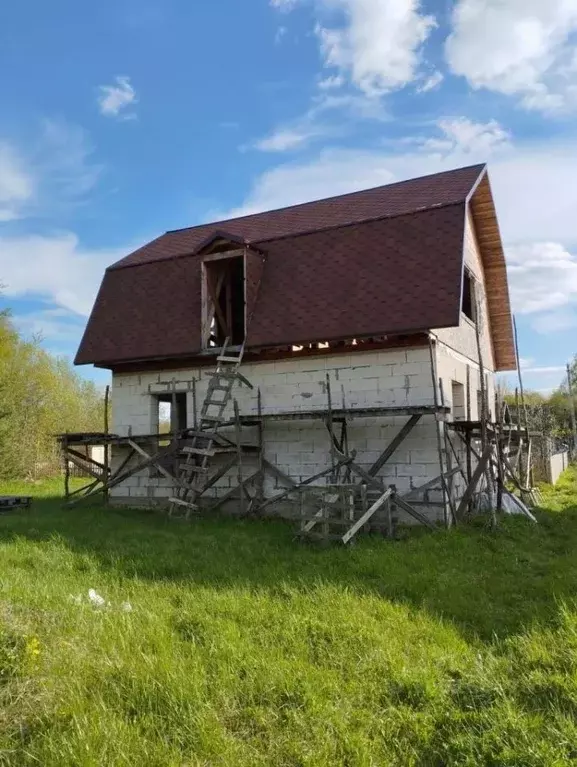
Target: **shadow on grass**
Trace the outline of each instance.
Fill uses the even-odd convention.
[[[157,513],[92,507],[63,510],[60,498],[38,498],[31,511],[0,517],[0,542],[19,537],[42,543],[58,536],[72,551],[90,555],[101,569],[113,571],[119,577],[172,582],[219,588],[250,588],[282,597],[292,590],[308,590],[324,583],[408,604],[455,623],[465,635],[486,640],[515,633],[534,622],[552,622],[558,614],[558,601],[571,599],[577,592],[577,569],[574,556],[577,547],[577,481],[574,494],[566,493],[563,511],[540,511],[538,526],[520,518],[505,519],[496,533],[488,531],[481,520],[453,531],[433,534],[421,529],[409,532],[403,540],[392,542],[365,536],[352,548],[317,549],[294,541],[294,526],[282,521],[268,520],[199,519],[191,523],[171,522]]]

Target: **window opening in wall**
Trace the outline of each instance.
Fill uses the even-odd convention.
[[[167,447],[170,443],[169,434],[187,429],[187,396],[185,392],[181,392],[174,395],[170,393],[158,395],[153,395],[155,409],[154,414],[153,432],[167,435],[167,439],[159,439],[158,448]],[[161,460],[160,464],[169,471],[173,472],[175,468],[176,455],[172,455]],[[163,475],[156,466],[150,466],[150,478],[163,478]],[[157,446],[155,442],[151,446],[152,453],[156,452]]]
[[[465,268],[464,277],[462,304],[462,311],[471,321],[475,322],[476,319],[475,314],[475,280],[471,273]]]
[[[214,260],[205,260],[204,265],[204,274],[207,302],[207,319],[208,331],[205,346],[209,348],[218,348],[222,347],[226,338],[230,338],[230,344],[234,346],[243,344],[245,337],[245,316],[244,259],[242,255],[228,258],[218,258]]]
[[[461,383],[454,381],[451,382],[452,396],[452,410],[453,420],[465,420],[466,416],[465,395],[465,386]]]
[[[170,393],[159,395],[155,395],[156,407],[156,427],[159,434],[167,434],[182,431],[187,428],[187,396],[185,392],[181,392],[174,395]],[[173,396],[175,405],[173,408]],[[167,441],[162,444],[168,444]]]

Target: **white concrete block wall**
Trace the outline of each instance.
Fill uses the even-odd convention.
[[[242,373],[255,386],[254,390],[237,385],[234,392],[242,414],[255,414],[257,410],[257,390],[260,386],[264,414],[293,411],[327,410],[326,375],[330,376],[333,408],[358,408],[391,406],[434,405],[429,348],[410,348],[243,364]],[[197,408],[201,406],[213,367],[149,374],[126,374],[113,376],[112,400],[113,406],[112,431],[123,436],[156,433],[157,402],[154,394],[168,391],[174,378],[177,392],[187,392],[187,425],[192,426],[194,422],[192,384],[195,380]],[[267,422],[265,430],[265,456],[298,483],[330,466],[330,443],[326,426],[319,420],[293,421]],[[408,438],[399,448],[380,475],[386,483],[396,484],[401,492],[428,481],[438,474],[434,419],[425,416]],[[357,463],[367,470],[371,466],[406,421],[407,415],[375,419],[349,420],[349,448],[357,450]],[[173,491],[169,481],[155,476],[147,469],[112,491],[112,498],[123,502],[140,503],[165,500]],[[206,495],[214,498],[237,484],[237,470],[235,466]],[[266,475],[265,494],[269,495],[284,487],[282,480]],[[256,458],[246,455],[242,475],[247,476],[257,470]],[[123,460],[126,448],[114,450],[113,468]],[[252,430],[244,429],[245,437],[250,438]]]
[[[236,385],[234,394],[242,414],[257,414],[257,388],[261,389],[263,413],[311,410],[327,410],[326,374],[330,376],[333,407],[357,408],[387,406],[434,405],[429,347],[411,348],[244,364],[241,371],[255,388]],[[174,378],[177,391],[186,392],[188,426],[194,422],[192,384],[195,380],[197,408],[201,406],[213,367],[163,373],[114,375],[112,392],[113,412],[112,430],[121,435],[155,434],[157,405],[154,393],[167,391]],[[265,457],[297,483],[330,467],[330,443],[326,428],[320,420],[266,421],[265,432]],[[385,484],[395,484],[400,492],[407,492],[439,475],[435,419],[424,415],[379,474]],[[348,419],[349,450],[357,450],[356,462],[365,469],[370,468],[407,420],[408,416],[391,416],[383,418]],[[478,365],[444,344],[437,346],[437,373],[442,378],[446,406],[451,407],[451,380],[466,384],[467,366],[471,372],[471,416],[477,418]],[[171,483],[147,469],[113,490],[112,499],[122,503],[145,504],[164,501],[174,493]],[[218,497],[237,484],[237,468],[233,467],[207,494],[208,499]],[[280,479],[267,473],[264,487],[267,497],[285,487]],[[246,455],[243,464],[243,476],[248,476],[258,469],[256,457]],[[124,459],[125,448],[113,450],[113,467]],[[244,439],[256,441],[256,430],[244,428]],[[215,467],[229,457],[215,459]],[[492,375],[489,399],[493,402]],[[436,508],[430,514],[441,514]]]

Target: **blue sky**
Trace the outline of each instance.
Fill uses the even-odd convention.
[[[161,232],[222,216],[276,207],[482,161],[488,161],[509,264],[511,293],[518,322],[526,385],[544,391],[559,384],[565,362],[577,351],[577,0],[437,0],[270,0],[194,2],[179,0],[119,0],[94,4],[22,0],[0,9],[0,281],[5,285],[3,300],[26,335],[41,334],[47,350],[73,356],[105,267]],[[81,372],[103,383],[109,374],[84,367]]]

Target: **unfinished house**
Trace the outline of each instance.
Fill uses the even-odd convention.
[[[455,519],[479,457],[475,450],[463,459],[466,441],[451,426],[494,421],[494,372],[516,368],[505,260],[486,166],[478,165],[306,204],[169,232],[108,267],[75,361],[112,370],[112,422],[108,442],[111,446],[108,492],[112,504],[166,505],[174,515],[221,508],[241,512],[301,515],[303,532],[313,532],[318,514],[326,536],[330,531],[322,509],[334,501],[352,525],[385,496],[395,498],[394,519],[429,522]],[[385,525],[391,525],[390,503]]]

